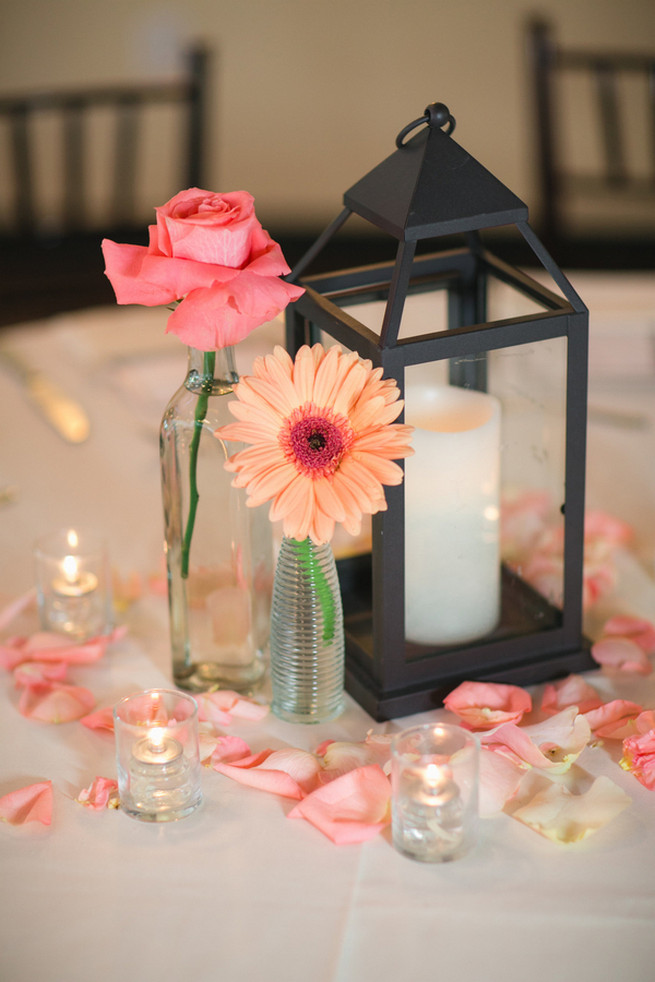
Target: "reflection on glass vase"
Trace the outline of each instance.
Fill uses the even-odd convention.
[[[278,717],[289,722],[316,723],[328,721],[340,715],[344,708],[344,633],[341,595],[333,552],[330,544],[317,545],[308,538],[302,541],[284,537],[279,552],[274,581],[271,620],[271,659],[272,711]]]
[[[190,348],[187,378],[166,407],[160,430],[160,449],[173,675],[176,686],[196,692],[224,688],[251,694],[262,678],[265,668],[264,657],[269,637],[273,547],[271,524],[264,508],[247,508],[244,494],[231,486],[232,475],[224,469],[224,460],[243,446],[216,439],[213,431],[233,420],[227,407],[237,380],[232,347],[206,352]]]

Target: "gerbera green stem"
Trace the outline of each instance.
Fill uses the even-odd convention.
[[[314,544],[309,537],[304,540],[296,542],[302,565],[306,569],[317,595],[320,604],[323,617],[323,642],[328,643],[333,639],[335,628],[335,611],[334,600],[330,585],[320,564],[316,559]]]
[[[181,555],[181,573],[183,578],[188,578],[190,550],[199,498],[197,482],[197,462],[200,439],[212,389],[216,355],[215,351],[211,351],[203,353],[203,380],[194,415],[194,430],[190,447],[189,498],[189,512],[182,544]]]

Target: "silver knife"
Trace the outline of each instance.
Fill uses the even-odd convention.
[[[87,414],[80,404],[68,396],[39,370],[32,367],[25,359],[8,348],[0,347],[0,357],[19,379],[32,401],[39,409],[46,419],[63,438],[69,442],[75,444],[84,442],[90,434],[90,424]]]

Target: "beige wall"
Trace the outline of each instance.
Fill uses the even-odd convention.
[[[258,212],[265,224],[322,224],[340,209],[342,192],[392,150],[396,133],[433,101],[445,101],[458,120],[456,139],[534,208],[528,133],[530,122],[522,28],[525,15],[539,8],[555,21],[562,36],[581,44],[655,48],[655,3],[651,0],[546,0],[541,4],[518,0],[454,0],[141,0],[0,0],[0,92],[26,88],[158,76],[177,70],[184,47],[198,37],[221,53],[213,88],[214,133],[210,186],[215,190],[246,188],[256,195]]]

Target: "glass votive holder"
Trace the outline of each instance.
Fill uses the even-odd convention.
[[[200,771],[197,703],[190,695],[173,690],[153,689],[126,697],[113,708],[120,807],[130,816],[147,822],[163,822],[179,820],[193,812],[201,803]]]
[[[392,772],[392,833],[394,847],[405,856],[424,862],[443,862],[460,858],[470,850],[477,840],[479,746],[474,735],[458,726],[436,723],[416,726],[402,731],[393,738],[391,750]]]
[[[37,600],[42,628],[63,634],[77,642],[110,632],[113,625],[113,612],[108,554],[104,541],[94,533],[68,528],[50,534],[39,540],[35,548]]]

